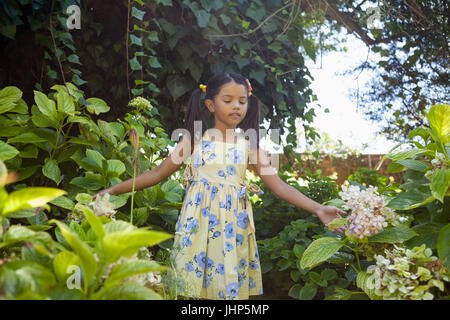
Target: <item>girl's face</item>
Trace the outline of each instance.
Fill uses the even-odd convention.
[[[233,81],[223,85],[220,91],[213,100],[206,99],[205,103],[210,112],[214,112],[216,127],[218,126],[226,128],[236,128],[239,123],[245,118],[248,107],[248,94],[247,89],[244,85],[236,83]]]

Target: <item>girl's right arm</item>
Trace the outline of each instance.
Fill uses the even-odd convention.
[[[157,184],[164,180],[180,168],[181,166],[191,153],[191,142],[183,137],[177,145],[172,153],[155,168],[147,171],[135,177],[135,190],[141,190]],[[101,191],[94,195],[93,198],[99,195],[103,195],[106,193],[113,195],[117,195],[133,191],[132,190],[133,179],[131,178]]]

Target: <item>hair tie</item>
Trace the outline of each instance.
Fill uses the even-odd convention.
[[[207,86],[202,84],[200,84],[199,87],[203,92],[204,93],[206,93],[206,90]]]
[[[251,96],[252,94],[252,87],[249,80],[246,78],[246,80],[248,87],[249,91],[248,96]]]

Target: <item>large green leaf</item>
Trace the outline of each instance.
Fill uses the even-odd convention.
[[[369,243],[370,242],[393,243],[400,243],[408,240],[418,235],[418,234],[411,229],[405,226],[400,225],[398,226],[388,227],[384,229],[380,232],[368,238]]]
[[[14,158],[19,152],[16,148],[2,141],[0,141],[0,160],[5,161],[3,160],[8,160]]]
[[[431,191],[425,192],[419,190],[411,189],[406,192],[402,192],[396,196],[390,199],[386,206],[393,209],[402,210],[407,210],[421,206],[434,200],[434,196],[432,196]]]
[[[75,266],[81,266],[81,262],[78,256],[74,253],[70,251],[62,251],[54,258],[53,263],[53,269],[56,275],[57,279],[61,282],[65,282],[67,278],[71,275],[70,267]]]
[[[45,246],[45,247],[50,248],[53,243],[51,236],[47,232],[37,231],[33,231],[26,227],[18,225],[12,225],[8,230],[4,236],[3,241],[0,245],[2,247],[10,245],[18,242],[23,241],[29,242]]]
[[[0,114],[7,112],[11,110],[16,106],[16,102],[22,97],[22,91],[16,87],[12,86],[7,86],[0,90]]]
[[[312,242],[308,248],[304,252],[300,262],[301,269],[311,268],[325,261],[338,251],[344,244],[343,242],[333,237],[325,237],[316,240]]]
[[[384,158],[388,158],[394,161],[404,160],[405,159],[409,159],[421,154],[428,152],[427,150],[421,149],[413,149],[404,151],[389,153],[382,157]]]
[[[60,112],[62,112],[68,115],[73,116],[75,115],[75,105],[72,98],[67,92],[68,91],[60,91],[56,93],[57,105],[59,113]]]
[[[112,270],[110,276],[106,280],[104,284],[105,287],[109,287],[120,283],[120,282],[128,277],[142,273],[161,271],[166,270],[166,267],[159,265],[156,261],[142,260],[129,260],[115,266]]]
[[[33,143],[47,142],[47,140],[43,138],[40,137],[34,133],[30,132],[25,132],[15,137],[8,139],[8,143]]]
[[[106,173],[108,177],[118,177],[126,171],[125,165],[124,165],[122,161],[113,159],[114,160],[108,160],[107,162],[107,166]]]
[[[431,107],[427,115],[428,120],[431,128],[438,137],[441,143],[445,146],[450,140],[450,105],[446,104],[442,104],[438,105],[435,105]]]
[[[62,195],[66,194],[66,191],[54,188],[40,187],[29,187],[10,193],[6,199],[1,214],[4,215],[23,209],[34,208],[44,205],[50,201]]]
[[[99,240],[100,239],[101,241],[105,235],[106,234],[102,223],[100,219],[96,216],[92,210],[86,206],[79,204],[77,204],[75,208],[77,210],[81,211],[85,216],[92,229],[93,229]]]
[[[444,227],[440,230],[437,245],[439,259],[443,262],[448,271],[449,269],[450,271],[450,223]]]
[[[107,233],[103,239],[102,248],[103,258],[107,261],[113,262],[120,258],[121,256],[130,257],[137,252],[140,248],[145,246],[149,247],[173,237],[171,235],[166,233],[155,231],[151,231],[143,229],[135,229],[130,231],[122,231]]]
[[[375,289],[371,287],[370,283],[370,279],[369,279],[371,275],[363,271],[359,271],[356,280],[357,287],[361,289],[368,295],[370,299],[375,300],[380,300],[380,296],[379,298],[375,293]]]
[[[97,262],[91,250],[87,244],[80,240],[78,236],[65,224],[53,219],[49,223],[56,223],[60,231],[64,237],[67,242],[80,259],[82,268],[84,273],[85,285],[86,289],[93,279],[97,271]]]
[[[53,121],[58,122],[58,116],[55,102],[47,97],[46,95],[41,92],[34,90],[34,99],[38,108],[39,108],[39,111]]]
[[[422,172],[426,171],[425,170],[428,166],[424,161],[411,159],[406,159],[402,160],[399,160],[398,163],[410,169]]]
[[[107,112],[111,109],[110,108],[106,103],[105,101],[99,98],[88,98],[90,99],[86,99],[86,100],[89,104],[86,105],[87,110],[91,113],[94,113],[98,115],[98,114]]]
[[[44,165],[42,169],[42,173],[47,177],[53,181],[58,185],[61,181],[61,173],[57,163],[56,160],[51,159],[47,158]]]
[[[317,289],[314,285],[308,284],[304,286],[298,285],[300,284],[295,284],[289,291],[288,295],[296,299],[303,300],[312,300],[316,294],[317,293]]]
[[[439,169],[434,171],[431,177],[431,189],[432,195],[442,203],[444,202],[444,196],[449,188],[450,184],[450,169]]]

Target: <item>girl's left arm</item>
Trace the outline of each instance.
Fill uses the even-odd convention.
[[[336,218],[341,218],[340,214],[346,214],[346,212],[336,207],[330,206],[325,206],[309,198],[293,187],[284,182],[279,176],[276,170],[270,166],[270,162],[266,151],[261,149],[257,150],[250,150],[249,161],[249,169],[253,170],[269,188],[275,195],[297,207],[307,211],[318,216],[322,223],[327,224]],[[340,233],[344,233],[345,228],[340,228],[336,230]]]

